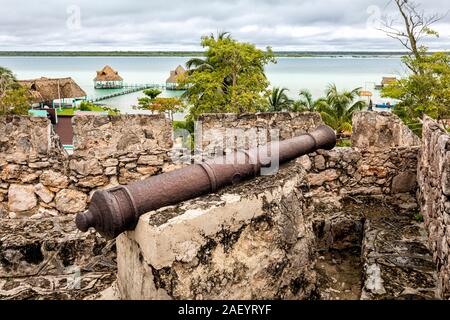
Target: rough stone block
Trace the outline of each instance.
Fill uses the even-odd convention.
[[[10,186],[8,194],[8,206],[10,211],[18,213],[21,212],[26,212],[31,210],[37,206],[37,200],[35,194],[35,189],[33,185],[20,185],[14,184]]]

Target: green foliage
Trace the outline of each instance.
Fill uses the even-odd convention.
[[[293,107],[293,111],[298,112],[319,112],[321,107],[325,102],[326,101],[322,98],[317,100],[314,100],[310,91],[306,89],[302,89],[299,93],[300,98],[299,100],[294,102]]]
[[[8,69],[0,67],[0,115],[7,115],[11,114],[18,115],[27,115],[31,102],[31,98],[27,89],[20,86],[17,81],[13,73]]]
[[[62,112],[58,111],[58,114],[60,115],[64,114],[69,115],[75,114],[73,113],[78,110],[82,111],[101,112],[108,112],[108,115],[116,115],[120,114],[120,110],[116,108],[113,108],[105,106],[99,106],[87,101],[82,101],[79,107],[77,108],[69,109],[71,111],[65,112],[66,109],[62,109]]]
[[[422,51],[419,59],[408,56],[403,59],[404,63],[413,66],[411,67],[421,71],[414,73],[387,86],[382,91],[382,96],[397,99],[399,101],[393,111],[416,133],[420,136],[421,130],[420,121],[425,114],[435,119],[440,120],[445,119],[450,117],[450,75],[449,54],[443,52],[427,55],[425,51]]]
[[[365,102],[358,99],[360,88],[357,88],[351,91],[347,91],[339,92],[335,84],[328,85],[326,92],[326,97],[315,100],[313,100],[311,93],[307,90],[300,90],[300,100],[295,102],[294,104],[296,111],[300,111],[319,112],[321,115],[324,122],[337,131],[338,136],[341,136],[345,133],[351,133],[352,129],[352,118],[354,112],[361,110],[365,107]]]
[[[79,110],[84,111],[91,111],[92,107],[91,103],[89,103],[84,101],[80,103],[80,105]]]
[[[268,99],[268,111],[272,112],[289,111],[291,110],[292,105],[293,101],[288,98],[285,92],[289,90],[288,89],[275,87],[271,92],[271,94]]]
[[[189,71],[185,83],[188,88],[184,96],[191,107],[189,116],[192,120],[202,113],[219,113],[230,112],[235,113],[254,112],[265,108],[270,93],[268,89],[269,83],[264,72],[264,68],[269,62],[276,62],[270,47],[265,51],[259,50],[253,44],[237,42],[227,33],[220,33],[216,39],[213,35],[207,37],[203,37],[201,43],[206,50],[205,59],[191,59],[187,64]]]
[[[183,129],[188,131],[190,134],[194,134],[194,122],[190,121],[173,121],[173,127],[175,130],[179,129]]]
[[[182,140],[183,146],[184,146],[192,150],[193,150],[195,145],[194,136],[194,122],[192,121],[173,121],[173,127],[175,131],[178,130],[185,130],[189,132],[189,136],[187,136],[183,137],[183,142]]]
[[[173,121],[173,116],[175,113],[184,111],[185,107],[184,103],[181,99],[177,98],[156,98],[144,97],[138,99],[138,106],[135,106],[134,109],[147,110],[158,113],[164,113],[168,114]]]
[[[30,98],[28,90],[25,88],[19,88],[15,89],[11,89],[7,90],[0,98],[0,115],[27,115],[30,107]]]
[[[418,212],[414,215],[414,220],[420,223],[423,223],[424,222],[424,218],[423,215]]]
[[[150,99],[154,99],[158,97],[162,92],[160,90],[156,89],[146,89],[148,90],[144,90],[144,94],[150,98]]]
[[[352,143],[351,139],[339,139],[336,144],[337,147],[352,147]]]

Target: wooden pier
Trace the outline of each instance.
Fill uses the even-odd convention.
[[[150,89],[160,89],[164,90],[166,89],[171,90],[175,90],[177,89],[173,86],[165,84],[124,84],[124,85],[120,90],[112,93],[97,97],[92,98],[88,98],[87,101],[93,103],[128,94],[145,90]]]

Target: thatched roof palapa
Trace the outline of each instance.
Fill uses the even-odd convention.
[[[27,88],[31,94],[33,102],[36,103],[46,102],[60,99],[75,98],[79,98],[87,96],[85,92],[71,77],[65,78],[56,78],[52,79],[43,77],[42,78],[31,80],[20,80],[19,84]]]
[[[123,81],[123,78],[119,75],[117,71],[116,71],[111,67],[107,65],[102,70],[98,71],[97,72],[97,77],[93,80],[99,82],[118,81]]]
[[[186,75],[186,71],[180,64],[175,70],[171,71],[170,72],[170,76],[166,81],[166,83],[178,83],[180,78],[184,77]]]
[[[387,85],[397,81],[398,80],[394,77],[383,77],[381,84],[384,86],[385,85]]]

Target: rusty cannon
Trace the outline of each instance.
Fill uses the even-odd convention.
[[[336,134],[330,127],[323,125],[312,132],[282,141],[275,141],[266,145],[243,151],[238,151],[197,164],[193,164],[177,170],[148,178],[144,180],[106,190],[95,192],[91,200],[88,210],[76,216],[76,224],[79,230],[86,232],[92,227],[96,229],[102,236],[108,239],[113,239],[123,232],[134,229],[141,215],[163,207],[176,204],[206,194],[215,192],[220,188],[260,175],[265,170],[320,149],[331,150],[336,146]]]

